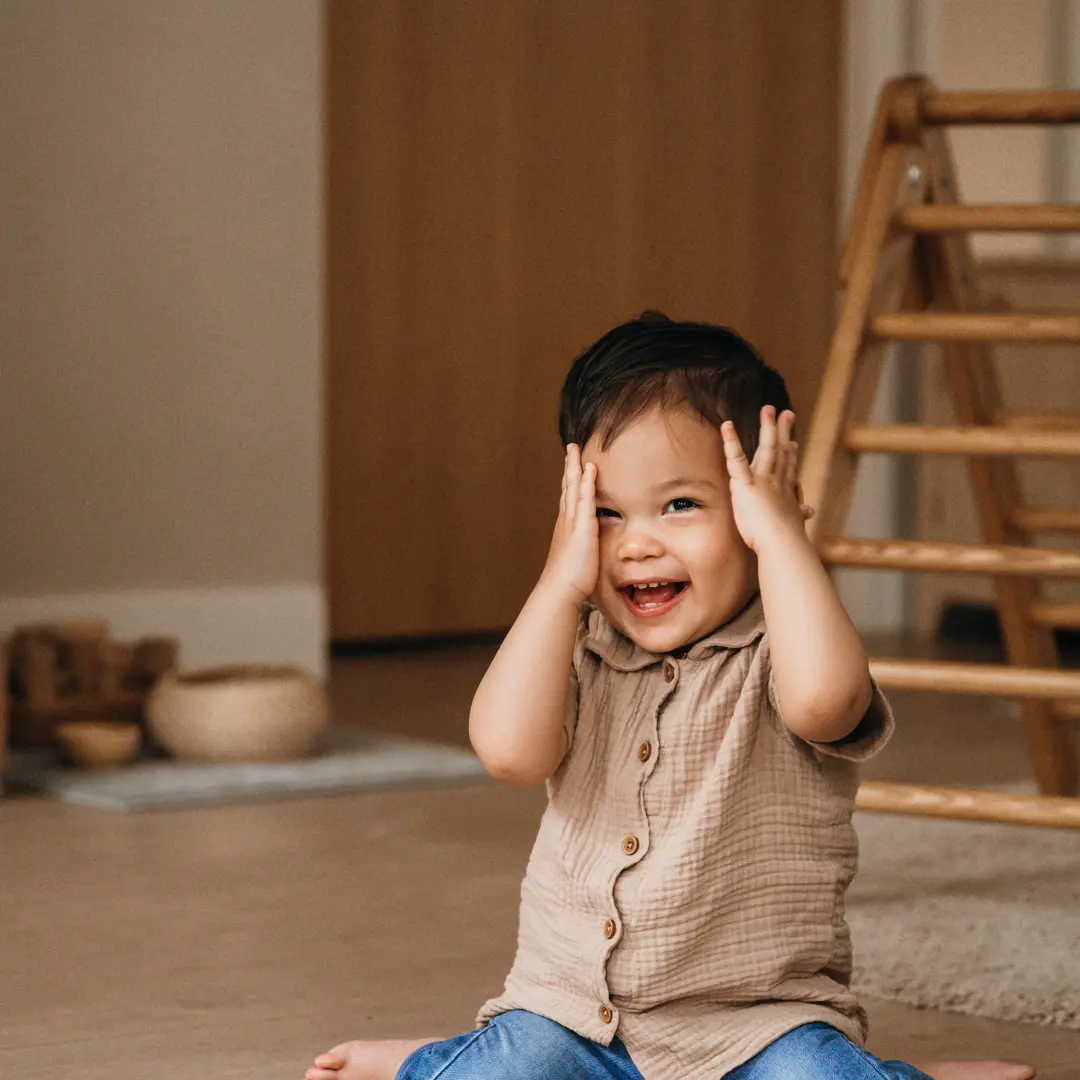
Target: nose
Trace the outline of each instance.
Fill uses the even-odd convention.
[[[649,558],[656,558],[664,554],[664,548],[660,538],[642,524],[628,521],[617,543],[616,554],[619,559],[625,561],[639,561]]]

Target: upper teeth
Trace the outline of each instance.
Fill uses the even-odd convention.
[[[662,582],[653,582],[642,585],[636,586],[639,588],[656,588],[661,586],[665,586],[669,584],[669,582],[664,581]]]

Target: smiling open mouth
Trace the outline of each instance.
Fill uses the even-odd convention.
[[[624,586],[619,589],[631,613],[638,617],[654,617],[666,614],[678,604],[689,587],[689,582],[677,582],[659,581],[642,584]]]

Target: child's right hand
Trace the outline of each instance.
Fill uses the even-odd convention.
[[[566,453],[559,514],[547,560],[541,580],[553,587],[565,591],[579,605],[595,591],[599,572],[599,533],[595,502],[596,465],[589,463],[582,467],[580,448],[572,443]]]

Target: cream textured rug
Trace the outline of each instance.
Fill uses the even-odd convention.
[[[854,985],[861,993],[913,1004],[1003,1020],[1080,1028],[1080,832],[859,813],[855,820],[861,843],[860,871],[848,894],[848,915],[855,951]]]

